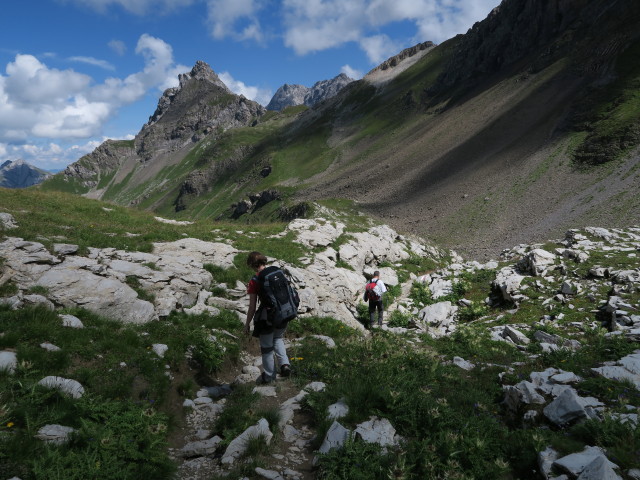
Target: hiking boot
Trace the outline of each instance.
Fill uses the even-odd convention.
[[[271,378],[266,376],[264,372],[262,372],[260,376],[257,378],[256,383],[257,384],[259,385],[268,384],[272,382],[272,380]]]
[[[289,377],[291,374],[291,370],[290,365],[286,364],[281,366],[281,373],[280,371],[281,376],[285,377]]]

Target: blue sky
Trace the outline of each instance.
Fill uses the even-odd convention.
[[[429,40],[439,43],[467,30],[499,4],[499,0],[36,0],[24,1],[10,0],[3,3],[0,21],[0,161],[23,159],[44,169],[61,169],[92,150],[107,138],[133,138],[154,111],[163,89],[177,85],[177,75],[190,70],[198,59],[207,62],[231,90],[266,105],[277,89],[285,83],[310,86],[317,81],[331,78],[343,72],[357,79],[387,58],[407,47]]]

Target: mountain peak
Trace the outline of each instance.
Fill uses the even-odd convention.
[[[188,73],[179,74],[179,88],[182,89],[188,82],[193,80],[206,81],[222,88],[230,92],[227,86],[220,79],[210,66],[205,61],[198,60],[190,72]]]
[[[0,165],[0,187],[9,188],[25,188],[40,183],[50,176],[50,173],[31,165],[22,159],[12,161],[6,161]]]

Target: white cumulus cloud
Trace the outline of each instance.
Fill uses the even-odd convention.
[[[74,3],[94,9],[100,12],[106,12],[108,8],[114,5],[118,6],[133,14],[142,15],[159,12],[163,14],[168,13],[182,7],[193,4],[196,0],[70,0]]]
[[[144,58],[144,69],[123,79],[114,77],[108,78],[100,84],[95,84],[90,76],[71,70],[61,70],[49,67],[32,55],[18,55],[6,66],[6,75],[0,75],[0,141],[11,143],[25,142],[28,138],[77,139],[99,135],[105,122],[121,108],[142,98],[148,91],[178,85],[177,73],[187,71],[188,67],[175,64],[171,46],[160,39],[145,34],[140,37],[135,52]]]
[[[95,57],[78,56],[74,56],[69,58],[70,61],[88,64],[102,68],[106,70],[115,70],[115,67],[107,61],[94,58]]]
[[[341,73],[345,74],[349,77],[355,80],[361,79],[363,76],[363,72],[359,70],[353,68],[349,65],[348,64],[341,67]]]
[[[257,102],[264,106],[267,105],[273,96],[271,90],[254,86],[247,86],[244,82],[234,79],[229,72],[224,71],[218,75],[225,85],[233,92],[237,94],[242,95],[249,99]]]
[[[126,53],[127,49],[126,45],[123,41],[114,39],[110,41],[109,41],[107,45],[108,45],[110,49],[114,51],[117,55],[122,56]]]
[[[340,0],[283,0],[284,43],[300,55],[337,47],[349,42],[357,42],[365,52],[371,63],[379,63],[409,45],[429,40],[439,43],[459,33],[464,33],[475,22],[483,19],[493,8],[499,4],[499,0],[354,0],[347,2]],[[411,22],[415,29],[403,38],[392,38],[382,30],[386,27],[392,27],[395,22]]]
[[[211,28],[211,34],[216,39],[222,39],[226,37],[230,37],[238,40],[254,40],[261,43],[264,39],[264,36],[258,14],[263,7],[263,2],[260,0],[210,0],[207,2],[208,14],[208,21]]]

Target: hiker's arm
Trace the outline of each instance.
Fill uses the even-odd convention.
[[[245,323],[245,333],[249,334],[250,330],[250,325],[256,310],[257,298],[257,294],[249,294],[250,303],[249,304],[249,308],[247,312],[247,315]]]

